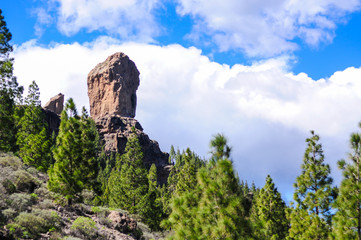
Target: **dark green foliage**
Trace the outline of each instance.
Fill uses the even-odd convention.
[[[160,188],[157,184],[157,176],[156,167],[153,163],[148,174],[148,192],[141,201],[139,205],[139,212],[144,222],[153,230],[160,230],[160,222],[166,217],[163,213],[163,204],[161,199],[161,195]]]
[[[58,136],[56,140],[56,146],[53,152],[55,160],[55,165],[49,169],[49,180],[48,184],[51,191],[57,192],[62,194],[68,199],[68,203],[71,204],[74,197],[80,198],[79,192],[80,194],[83,189],[95,189],[96,185],[97,169],[98,165],[96,160],[98,145],[98,138],[94,122],[85,116],[79,117],[74,103],[72,99],[69,99],[64,110],[61,115],[61,122]]]
[[[330,176],[330,169],[329,165],[324,163],[324,156],[321,144],[318,143],[320,137],[311,130],[311,137],[306,140],[307,145],[302,166],[302,174],[296,179],[294,198],[297,203],[295,211],[290,211],[289,217],[291,225],[289,232],[291,238],[298,239],[323,239],[327,239],[331,226],[331,205],[335,199],[336,189],[332,187],[332,179]]]
[[[222,154],[213,156],[213,161],[205,168],[201,168],[197,175],[197,182],[192,189],[188,189],[185,191],[181,191],[172,199],[172,212],[168,220],[163,224],[170,226],[174,231],[173,239],[245,239],[250,237],[250,229],[243,206],[243,200],[238,177],[235,175],[232,162]],[[223,145],[225,149],[230,149],[225,142]],[[218,142],[215,138],[212,142]]]
[[[52,157],[51,152],[52,143],[47,134],[47,125],[44,114],[41,109],[39,89],[34,80],[29,87],[29,92],[27,97],[25,100],[26,103],[25,110],[23,117],[19,120],[19,129],[17,133],[17,143],[19,147],[19,156],[23,159],[24,163],[33,166],[41,171],[46,172],[50,165]]]
[[[257,189],[254,183],[253,183],[251,188],[250,189],[247,182],[245,182],[241,181],[240,185],[241,193],[244,199],[243,203],[245,211],[246,216],[249,217],[251,210],[252,206],[256,201],[258,194],[260,190],[258,187]]]
[[[212,156],[211,161],[215,161],[219,159],[229,158],[230,157],[231,147],[228,146],[226,137],[222,134],[216,134],[210,143],[211,152]]]
[[[348,163],[344,160],[340,160],[338,163],[339,167],[343,172],[343,179],[339,190],[339,194],[334,205],[337,210],[337,212],[334,218],[334,229],[333,233],[336,239],[361,239],[361,133],[353,133],[350,140],[351,152],[349,155],[350,163]]]
[[[102,193],[105,193],[108,185],[108,180],[110,176],[112,170],[115,166],[116,162],[120,162],[120,155],[117,153],[112,152],[110,153],[106,153],[103,148],[98,158],[99,167],[99,173],[97,179],[98,183],[101,185],[101,189]],[[103,201],[107,202],[106,200]]]
[[[106,195],[110,206],[125,209],[131,213],[135,213],[139,211],[139,205],[142,199],[147,193],[148,186],[147,171],[143,163],[143,153],[137,136],[135,134],[128,139],[124,153],[116,164],[111,173],[108,182],[108,187],[106,191]]]
[[[0,151],[6,151],[4,152],[12,151],[16,151],[16,133],[15,110],[15,106],[21,99],[21,95],[23,91],[23,87],[19,86],[16,79],[13,75],[13,59],[9,57],[9,55],[13,49],[10,43],[12,36],[7,26],[0,8]]]
[[[199,157],[193,152],[189,148],[181,153],[178,148],[176,153],[173,146],[171,149],[170,159],[171,157],[175,163],[171,170],[170,174],[168,178],[168,182],[167,187],[162,190],[162,200],[164,208],[164,213],[169,215],[171,211],[170,204],[171,198],[181,192],[188,191],[189,189],[193,189],[194,185],[196,182],[196,174],[199,169],[204,166],[206,162]]]
[[[261,240],[266,239],[274,240],[285,239],[288,233],[288,227],[289,223],[286,217],[286,206],[273,182],[271,177],[268,175],[266,179],[266,184],[260,191],[258,195],[254,204],[253,204],[250,218],[253,226],[254,237]]]
[[[188,147],[185,154],[181,156],[184,163],[183,167],[181,168],[179,172],[174,194],[176,195],[180,195],[185,192],[189,192],[193,189],[197,182],[196,176],[197,170],[195,164],[194,158],[192,158],[192,153]]]

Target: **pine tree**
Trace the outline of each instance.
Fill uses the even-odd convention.
[[[239,183],[239,180],[234,171],[232,161],[228,159],[223,155],[215,155],[208,166],[200,169],[197,175],[197,183],[194,187],[175,196],[172,202],[172,212],[168,220],[163,224],[171,226],[174,231],[173,239],[245,239],[250,237],[250,230],[243,206],[243,200]],[[230,149],[225,142],[224,147]]]
[[[188,148],[182,158],[184,162],[184,166],[180,169],[174,194],[179,195],[183,193],[184,192],[188,192],[192,190],[190,189],[193,189],[197,182],[196,175],[197,171],[194,160],[193,162],[192,159],[192,153],[190,149]]]
[[[144,196],[147,192],[148,185],[147,176],[147,171],[143,163],[143,153],[137,136],[135,134],[128,139],[124,153],[120,159],[121,164],[116,163],[117,167],[112,170],[108,182],[108,188],[106,191],[110,207],[118,207],[127,210],[131,213],[135,213],[139,211],[139,204]]]
[[[215,161],[219,159],[228,158],[230,157],[231,147],[228,146],[226,137],[222,134],[216,134],[210,143],[211,152],[212,156],[211,161]]]
[[[156,167],[153,163],[148,174],[148,193],[144,197],[140,203],[139,207],[139,211],[142,218],[145,223],[153,230],[160,230],[160,225],[161,221],[165,218],[165,214],[163,212],[163,206],[161,197],[161,193],[158,185],[157,184],[157,176]]]
[[[86,188],[90,190],[94,190],[96,193],[100,194],[101,190],[101,187],[97,181],[98,167],[99,167],[97,158],[100,147],[99,146],[99,137],[97,129],[94,120],[90,118],[84,106],[82,110],[82,115],[80,119],[80,127],[82,132],[81,135],[81,148],[82,160],[83,158],[81,169],[83,174],[82,178]]]
[[[74,198],[80,198],[79,193],[86,188],[92,190],[96,179],[97,167],[95,156],[98,136],[95,136],[94,128],[95,126],[91,119],[88,121],[84,115],[81,119],[78,115],[74,102],[71,98],[67,101],[65,108],[61,114],[61,121],[58,136],[56,140],[56,146],[53,151],[55,160],[55,164],[49,169],[49,180],[48,185],[50,190],[56,192],[63,194],[68,200],[68,204],[71,205]]]
[[[23,87],[19,86],[16,79],[13,75],[13,59],[8,56],[14,50],[10,44],[12,36],[7,26],[0,8],[0,151],[16,151],[16,120],[14,115],[15,113],[16,104],[21,102],[21,96],[23,92]]]
[[[251,219],[253,226],[255,239],[259,239],[261,240],[265,239],[276,240],[285,239],[288,233],[288,227],[289,223],[286,217],[286,206],[273,182],[271,177],[268,175],[266,179],[266,184],[260,191],[257,197],[256,201],[252,207],[251,214]]]
[[[344,160],[340,160],[338,163],[339,167],[343,172],[343,179],[339,190],[339,194],[334,205],[337,210],[337,212],[334,218],[334,227],[333,232],[335,239],[361,239],[361,133],[352,133],[350,140],[350,144],[352,151],[348,156],[352,163],[348,163]],[[361,122],[359,126],[361,127]]]
[[[289,216],[291,225],[289,232],[291,238],[296,239],[327,239],[331,223],[331,206],[335,198],[336,189],[331,186],[333,181],[330,176],[330,169],[329,165],[324,163],[324,156],[321,144],[318,143],[319,139],[318,135],[314,134],[314,131],[311,131],[311,137],[306,139],[307,145],[302,166],[302,174],[296,179],[295,188],[294,199],[297,203],[296,210],[290,212]]]
[[[50,166],[52,157],[51,153],[51,149],[52,145],[47,133],[47,125],[45,121],[45,117],[43,112],[42,112],[40,100],[40,93],[37,85],[34,80],[29,87],[29,91],[28,95],[25,100],[26,103],[25,110],[23,117],[19,120],[19,129],[17,133],[17,143],[19,147],[19,156],[23,159],[24,163],[33,166],[39,170],[46,172]]]

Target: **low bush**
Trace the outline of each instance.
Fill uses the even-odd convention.
[[[1,168],[10,167],[13,171],[19,169],[23,165],[21,160],[18,158],[10,154],[1,153],[0,156],[0,166]]]
[[[35,239],[39,238],[40,234],[49,232],[51,230],[60,229],[60,218],[55,211],[51,211],[38,209],[34,209],[31,213],[22,212],[15,218],[14,223],[8,224],[7,228],[12,236],[12,237],[17,238],[30,238]]]
[[[15,173],[15,181],[16,189],[19,191],[27,192],[29,193],[33,193],[38,184],[38,183],[34,177],[31,174],[24,170],[17,170]]]
[[[73,223],[71,227],[71,232],[74,236],[87,239],[97,239],[98,237],[98,230],[96,226],[96,224],[91,218],[85,217],[78,217]]]
[[[21,212],[27,210],[27,208],[34,204],[34,199],[30,194],[22,193],[15,193],[11,195],[10,195],[8,200],[7,202],[12,209],[14,209],[20,213]]]

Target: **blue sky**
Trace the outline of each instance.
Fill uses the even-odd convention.
[[[240,178],[262,186],[267,173],[271,176],[289,201],[294,180],[299,173],[306,139],[311,128],[321,135],[327,162],[331,165],[334,178],[338,183],[341,175],[335,166],[338,159],[346,157],[348,150],[348,138],[351,132],[356,131],[361,114],[360,102],[361,98],[361,0],[338,1],[334,0],[315,1],[311,0],[258,0],[254,1],[240,0],[116,0],[13,0],[2,2],[1,8],[13,37],[16,76],[22,85],[27,86],[35,79],[40,86],[42,103],[60,92],[74,98],[79,108],[83,105],[88,106],[86,83],[87,73],[98,63],[114,52],[123,51],[135,62],[141,74],[141,84],[138,91],[137,118],[151,138],[157,140],[164,151],[168,151],[171,144],[182,149],[190,147],[202,156],[207,156],[209,139],[216,133],[222,132],[228,137],[233,149],[233,159]]]

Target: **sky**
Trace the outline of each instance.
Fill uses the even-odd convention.
[[[361,0],[253,0],[61,0],[1,0],[0,7],[13,37],[14,72],[20,84],[27,87],[34,79],[39,86],[43,105],[60,91],[67,98],[73,97],[79,109],[83,106],[89,107],[86,81],[87,75],[94,66],[116,52],[124,52],[134,61],[140,73],[141,82],[137,92],[138,100],[136,117],[150,138],[158,141],[162,151],[169,151],[171,144],[182,150],[188,147],[202,157],[209,157],[209,141],[216,133],[223,133],[232,147],[232,159],[240,179],[262,187],[269,173],[286,201],[292,200],[293,184],[301,172],[300,168],[306,146],[305,141],[313,130],[320,135],[325,155],[325,161],[330,165],[335,184],[339,184],[342,174],[337,168],[337,161],[348,156],[350,134],[357,131],[361,116]]]

